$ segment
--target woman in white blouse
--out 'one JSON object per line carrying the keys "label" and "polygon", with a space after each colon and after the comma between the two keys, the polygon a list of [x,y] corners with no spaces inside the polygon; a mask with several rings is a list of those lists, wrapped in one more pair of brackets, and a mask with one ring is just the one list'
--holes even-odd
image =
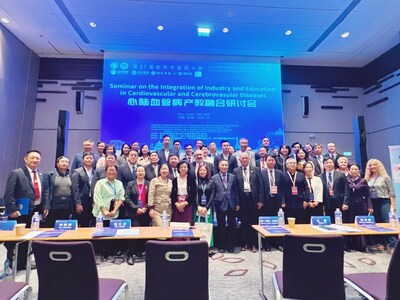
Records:
{"label": "woman in white blouse", "polygon": [[323,186],[321,178],[314,175],[315,168],[313,162],[309,161],[304,164],[304,170],[307,181],[310,191],[310,200],[306,209],[306,219],[309,223],[312,216],[323,216]]}

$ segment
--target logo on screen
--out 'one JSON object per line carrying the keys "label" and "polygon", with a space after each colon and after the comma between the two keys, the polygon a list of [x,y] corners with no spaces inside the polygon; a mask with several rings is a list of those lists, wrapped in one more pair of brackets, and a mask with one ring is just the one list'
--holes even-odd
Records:
{"label": "logo on screen", "polygon": [[113,69],[117,69],[119,66],[117,62],[113,62],[110,64],[110,68]]}
{"label": "logo on screen", "polygon": [[124,70],[128,69],[129,65],[128,63],[124,62],[125,63],[121,63],[120,66],[121,69]]}
{"label": "logo on screen", "polygon": [[195,77],[202,77],[202,72],[200,71],[196,71],[195,73]]}

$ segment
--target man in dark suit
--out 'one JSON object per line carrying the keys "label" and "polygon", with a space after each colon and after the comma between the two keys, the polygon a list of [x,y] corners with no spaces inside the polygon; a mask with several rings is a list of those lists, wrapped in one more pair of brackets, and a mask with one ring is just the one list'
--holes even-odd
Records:
{"label": "man in dark suit", "polygon": [[284,181],[283,185],[284,189],[284,198],[282,206],[285,207],[285,217],[292,217],[296,218],[296,223],[304,224],[306,220],[305,210],[308,205],[309,200],[310,196],[310,192],[308,184],[304,174],[296,171],[296,166],[297,164],[295,158],[288,158],[286,161],[286,165],[287,171],[283,175]]}
{"label": "man in dark suit", "polygon": [[185,153],[180,159],[188,162],[189,164],[193,162],[194,161],[193,152],[193,148],[191,144],[185,144],[184,149]]}
{"label": "man in dark suit", "polygon": [[74,217],[78,220],[79,227],[91,227],[94,223],[94,219],[92,213],[93,199],[91,191],[91,187],[92,179],[94,175],[94,170],[92,166],[93,162],[93,155],[89,153],[84,153],[82,162],[83,166],[76,169],[73,173],[71,177],[72,187],[72,193],[74,201],[75,207],[76,212]]}
{"label": "man in dark suit", "polygon": [[[29,228],[31,224],[31,218],[35,212],[43,213],[43,206],[45,202],[47,202],[49,195],[49,184],[48,175],[37,170],[41,160],[41,153],[37,150],[29,150],[24,157],[25,166],[14,170],[9,174],[6,184],[4,197],[6,210],[10,220],[15,220],[19,223],[25,223],[27,228]],[[25,243],[20,246],[17,268],[22,269],[26,268],[27,250],[27,246]],[[17,203],[18,199],[29,198],[29,204],[28,214],[22,216]],[[15,243],[5,243],[7,250],[7,257],[12,263]]]}
{"label": "man in dark suit", "polygon": [[[268,155],[266,159],[267,168],[261,171],[261,175],[263,188],[264,192],[264,205],[260,215],[267,216],[277,216],[279,208],[282,208],[284,187],[284,180],[283,173],[279,170],[275,168],[276,162],[274,155]],[[263,246],[266,251],[271,251],[270,244],[274,245],[275,248],[281,251],[283,250],[282,245],[282,238],[269,238],[264,240],[265,242]]]}
{"label": "man in dark suit", "polygon": [[93,168],[95,168],[97,160],[99,156],[97,154],[93,154],[93,148],[94,144],[93,140],[89,139],[88,139],[83,142],[83,152],[80,152],[76,154],[71,165],[71,172],[72,174],[74,170],[80,167],[82,167],[82,161],[84,153],[91,153],[93,156]]}
{"label": "man in dark suit", "polygon": [[169,173],[168,178],[172,180],[178,176],[179,174],[177,167],[177,166],[179,162],[180,161],[178,156],[174,154],[173,154],[169,156],[169,162],[168,160],[169,168]]}
{"label": "man in dark suit", "polygon": [[250,226],[258,224],[258,218],[259,212],[263,206],[264,198],[260,168],[249,165],[250,159],[248,154],[245,151],[240,157],[241,166],[234,169],[233,173],[236,177],[240,209],[240,215],[242,234],[243,234],[244,246],[241,250],[250,250],[257,253],[257,236],[255,230]]}
{"label": "man in dark suit", "polygon": [[150,181],[154,178],[159,176],[159,165],[160,165],[159,161],[159,157],[157,153],[158,152],[151,152],[149,157],[150,163],[145,168],[145,180]]}
{"label": "man in dark suit", "polygon": [[[234,248],[236,221],[236,212],[240,209],[237,189],[236,176],[232,174],[228,173],[228,161],[222,160],[219,164],[219,173],[212,177],[214,186],[211,198],[216,212],[220,244],[219,251],[223,253],[227,249],[230,253],[234,253]],[[226,228],[226,218],[228,223],[228,231]]]}
{"label": "man in dark suit", "polygon": [[258,155],[257,154],[256,157],[258,156],[258,160],[257,158],[256,161],[256,166],[262,170],[266,169],[267,167],[266,159],[268,154],[267,151],[267,149],[263,147],[261,147],[258,152]]}
{"label": "man in dark suit", "polygon": [[336,147],[335,143],[332,142],[327,144],[327,148],[328,154],[327,152],[324,156],[324,158],[332,158],[332,159],[334,163],[336,168],[338,167],[337,162],[338,158],[344,156],[341,154],[336,152]]}
{"label": "man in dark suit", "polygon": [[169,135],[164,135],[162,138],[163,148],[157,151],[157,152],[159,159],[159,164],[168,163],[168,161],[169,155],[174,154],[178,155],[179,158],[179,152],[174,149],[175,148],[170,148],[171,140]]}
{"label": "man in dark suit", "polygon": [[309,156],[309,160],[313,162],[315,175],[320,175],[323,171],[324,168],[323,165],[322,144],[315,144],[313,147],[313,155],[311,156]]}
{"label": "man in dark suit", "polygon": [[120,166],[119,166],[118,170],[117,179],[121,181],[123,184],[125,190],[129,182],[136,179],[136,170],[139,165],[137,162],[138,160],[138,154],[135,150],[131,150],[128,155],[127,159],[127,163]]}
{"label": "man in dark suit", "polygon": [[222,140],[221,143],[222,153],[214,157],[214,166],[213,171],[214,169],[215,174],[218,173],[219,169],[219,162],[223,160],[224,160],[228,161],[228,172],[232,174],[234,169],[238,166],[236,158],[229,152],[230,143],[226,140]]}
{"label": "man in dark suit", "polygon": [[211,172],[211,176],[213,176],[215,174],[213,166],[211,163],[204,161],[203,151],[201,150],[196,150],[194,153],[194,155],[195,161],[188,165],[190,165],[189,173],[192,177],[197,178],[197,171],[199,167],[203,165],[207,165],[209,168]]}
{"label": "man in dark suit", "polygon": [[[350,197],[350,189],[345,175],[341,172],[335,170],[334,162],[332,158],[324,158],[324,172],[320,175],[323,185],[323,201],[325,209],[325,215],[330,216],[333,223],[334,221],[334,213],[337,208],[342,209],[342,204],[349,205]],[[346,219],[346,212],[343,213],[343,218],[345,222],[352,221]]]}

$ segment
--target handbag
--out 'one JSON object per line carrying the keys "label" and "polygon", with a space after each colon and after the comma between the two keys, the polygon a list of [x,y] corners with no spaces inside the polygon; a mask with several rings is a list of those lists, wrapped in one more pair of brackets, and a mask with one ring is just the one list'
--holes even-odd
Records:
{"label": "handbag", "polygon": [[208,223],[208,219],[206,216],[205,221],[206,222],[201,222],[200,220],[200,216],[198,216],[198,219],[196,223],[195,222],[195,227],[199,229],[201,233],[202,237],[201,236],[200,240],[205,240],[208,244],[209,248],[210,247],[212,238],[213,226],[213,224],[212,223]]}

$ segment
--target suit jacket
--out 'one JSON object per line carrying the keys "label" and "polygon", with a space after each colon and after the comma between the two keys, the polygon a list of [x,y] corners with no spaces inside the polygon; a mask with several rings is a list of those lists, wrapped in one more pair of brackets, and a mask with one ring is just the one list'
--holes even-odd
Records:
{"label": "suit jacket", "polygon": [[322,181],[323,187],[323,200],[324,206],[328,208],[328,209],[339,208],[344,204],[349,205],[350,201],[350,189],[347,180],[346,176],[342,172],[334,170],[333,173],[333,189],[334,195],[332,196],[329,195],[329,189],[327,181],[327,173],[325,172],[320,175]]}
{"label": "suit jacket", "polygon": [[227,211],[229,207],[235,211],[237,205],[239,205],[239,201],[237,187],[236,176],[227,172],[227,185],[226,189],[222,181],[222,177],[219,173],[211,177],[214,185],[214,187],[211,196],[214,208],[223,211]]}
{"label": "suit jacket", "polygon": [[[336,152],[336,155],[334,160],[335,168],[336,168],[338,167],[337,162],[338,158],[342,157],[343,155],[339,153]],[[330,155],[329,153],[325,153],[327,154],[323,155],[323,158],[327,158],[331,156]]]}
{"label": "suit jacket", "polygon": [[[251,208],[257,208],[258,201],[264,203],[264,192],[262,184],[261,173],[260,169],[258,167],[248,166],[248,174],[250,175],[249,180],[252,197],[253,202],[251,204]],[[239,202],[240,206],[246,205],[244,201],[245,196],[244,187],[244,179],[242,169],[242,167],[238,167],[234,169],[233,173],[236,177],[237,186]]]}
{"label": "suit jacket", "polygon": [[273,168],[273,173],[275,181],[275,185],[277,188],[277,194],[272,195],[270,190],[269,169],[263,169],[261,173],[262,184],[264,192],[264,212],[269,216],[273,215],[274,216],[276,215],[279,208],[281,208],[282,203],[283,199],[284,189],[284,180],[283,173],[279,170]]}
{"label": "suit jacket", "polygon": [[[139,208],[138,203],[138,190],[137,181],[133,180],[128,183],[126,189],[124,205],[126,208],[126,215],[129,217],[136,217],[136,213],[138,208]],[[145,186],[146,199],[146,203],[145,207],[147,207],[148,196],[149,186],[150,182],[145,180],[144,182]]]}
{"label": "suit jacket", "polygon": [[314,171],[316,172],[314,172],[316,176],[320,175],[322,172],[321,167],[319,163],[317,158],[314,156],[310,157],[309,156],[309,161],[313,162],[315,170]]}
{"label": "suit jacket", "polygon": [[[191,163],[189,169],[189,173],[192,177],[196,178],[196,163],[195,161]],[[203,161],[203,165],[207,165],[208,166],[212,177],[215,173],[214,171],[214,167],[211,163]]]}
{"label": "suit jacket", "polygon": [[286,164],[285,166],[286,160],[284,160],[281,156],[277,156],[275,157],[276,163],[275,168],[283,172],[287,171],[286,170]]}
{"label": "suit jacket", "polygon": [[[187,189],[188,195],[186,201],[188,202],[189,206],[186,207],[192,206],[195,206],[196,194],[196,189],[197,187],[195,178],[188,174],[187,179]],[[178,193],[178,188],[177,181],[178,177],[172,180],[172,184],[171,199],[172,207],[174,208],[177,201]]]}
{"label": "suit jacket", "polygon": [[[28,169],[25,165],[24,167],[13,170],[9,175],[6,184],[4,197],[6,209],[6,212],[9,214],[13,213],[19,210],[16,204],[16,200],[22,198],[30,198],[29,213],[32,213],[35,201],[35,192],[33,183]],[[40,197],[42,207],[48,200],[49,194],[49,190],[48,175],[39,171],[36,171],[40,181],[41,189]]]}
{"label": "suit jacket", "polygon": [[[154,178],[158,177],[159,175],[160,174],[156,174],[154,168],[152,164],[148,164],[150,165],[145,166],[145,180],[149,181],[149,182]],[[160,167],[160,164],[159,165]]]}
{"label": "suit jacket", "polygon": [[[136,174],[133,173],[131,168],[129,164],[127,163],[118,167],[117,179],[121,181],[123,183],[124,189],[126,189],[129,182],[136,179]],[[136,167],[139,166],[137,163]]]}
{"label": "suit jacket", "polygon": [[[71,178],[72,184],[72,193],[74,201],[74,205],[92,206],[93,201],[90,196],[91,192],[91,186],[89,181],[89,177],[84,167],[80,167],[74,171]],[[94,173],[94,171],[92,168],[92,172]]]}
{"label": "suit jacket", "polygon": [[93,176],[91,184],[91,194],[94,195],[94,192],[95,186],[98,180],[102,179],[106,177],[105,168],[105,166],[101,166],[97,168],[96,169]]}
{"label": "suit jacket", "polygon": [[[71,173],[76,169],[83,166],[82,163],[83,156],[85,152],[81,152],[76,154],[70,167]],[[99,157],[97,154],[93,154],[92,152],[93,158],[93,162],[92,167],[95,168],[96,168],[96,164]]]}
{"label": "suit jacket", "polygon": [[284,202],[288,208],[295,209],[303,209],[303,201],[309,202],[310,192],[308,184],[304,174],[300,172],[297,172],[295,183],[297,190],[298,194],[293,196],[292,192],[292,188],[293,184],[291,180],[291,176],[287,172],[283,173],[284,183]]}
{"label": "suit jacket", "polygon": [[[233,170],[237,167],[238,167],[237,161],[235,157],[233,155],[229,154],[228,158],[228,162],[229,166],[228,171],[229,173],[233,174]],[[214,174],[216,174],[220,171],[219,170],[218,166],[220,161],[224,160],[223,154],[221,153],[214,158]]]}
{"label": "suit jacket", "polygon": [[[159,163],[160,165],[164,163],[168,163],[168,160],[165,155],[164,148],[162,148],[157,151],[159,158]],[[174,154],[178,156],[179,159],[179,152],[172,148],[170,148],[169,151],[169,155],[170,155]]]}

